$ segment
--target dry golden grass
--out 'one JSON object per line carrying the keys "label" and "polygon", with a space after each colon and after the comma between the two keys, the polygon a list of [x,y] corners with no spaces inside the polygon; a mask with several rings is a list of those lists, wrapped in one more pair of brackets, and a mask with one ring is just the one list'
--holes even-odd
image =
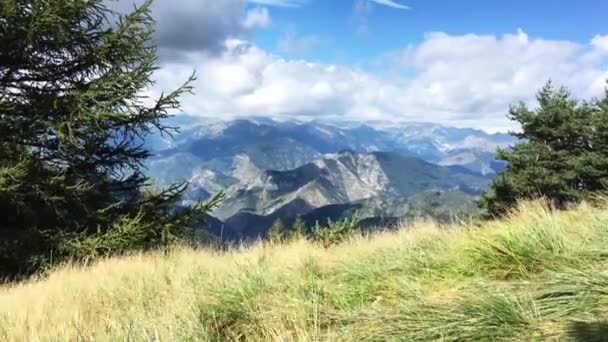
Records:
{"label": "dry golden grass", "polygon": [[326,249],[308,241],[297,241],[280,245],[259,244],[226,252],[180,249],[168,255],[156,253],[104,260],[85,268],[67,265],[53,272],[48,278],[0,287],[0,341],[124,341],[128,340],[187,341],[265,340],[270,341],[439,340],[571,339],[608,332],[603,320],[608,311],[608,275],[607,270],[608,210],[584,204],[572,211],[555,213],[538,203],[523,203],[511,218],[479,227],[465,226],[441,227],[432,222],[422,221],[395,232],[386,232],[367,237],[359,236],[339,245]]}

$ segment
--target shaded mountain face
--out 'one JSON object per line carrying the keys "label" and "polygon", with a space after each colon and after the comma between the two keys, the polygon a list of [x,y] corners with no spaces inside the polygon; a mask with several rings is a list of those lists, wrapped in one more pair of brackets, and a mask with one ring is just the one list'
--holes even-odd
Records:
{"label": "shaded mountain face", "polygon": [[156,137],[146,142],[156,155],[148,161],[148,168],[154,180],[161,185],[189,179],[190,184],[184,198],[185,204],[203,200],[220,190],[226,191],[228,197],[212,215],[222,220],[222,229],[231,236],[250,237],[262,234],[278,218],[288,224],[299,214],[309,223],[352,214],[355,210],[364,215],[364,221],[371,225],[380,222],[396,222],[400,219],[414,215],[446,216],[451,212],[472,206],[472,198],[482,191],[491,176],[505,166],[495,160],[494,150],[498,147],[507,147],[516,141],[507,134],[488,134],[480,130],[455,128],[434,124],[416,123],[399,125],[379,123],[364,125],[356,123],[279,122],[268,119],[237,120],[224,122],[184,117],[174,123],[182,129],[173,141],[163,137]]}

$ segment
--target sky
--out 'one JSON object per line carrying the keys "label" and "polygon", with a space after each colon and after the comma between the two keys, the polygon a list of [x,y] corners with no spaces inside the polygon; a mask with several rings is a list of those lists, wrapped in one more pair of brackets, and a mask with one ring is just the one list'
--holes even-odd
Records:
{"label": "sky", "polygon": [[[154,96],[178,86],[195,70],[198,77],[194,84],[195,93],[182,98],[183,112],[193,115],[220,118],[255,116],[322,120],[435,122],[460,127],[472,127],[494,132],[517,128],[506,117],[509,105],[522,101],[534,107],[536,91],[549,80],[569,88],[575,96],[585,99],[604,95],[608,77],[608,26],[604,17],[608,10],[608,0],[557,1],[419,0],[156,0],[152,10],[157,22],[156,40],[159,46],[159,69],[154,77],[157,83],[148,92]],[[113,5],[122,11],[132,4],[132,0],[123,0]]]}

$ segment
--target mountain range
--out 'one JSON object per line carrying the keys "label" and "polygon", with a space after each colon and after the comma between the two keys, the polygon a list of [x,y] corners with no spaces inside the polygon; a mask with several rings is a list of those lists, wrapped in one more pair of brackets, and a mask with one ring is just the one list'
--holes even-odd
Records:
{"label": "mountain range", "polygon": [[458,211],[473,208],[473,198],[481,193],[491,178],[505,166],[494,158],[496,147],[507,148],[516,141],[508,134],[492,134],[469,128],[458,128],[428,123],[409,123],[399,124],[379,122],[370,124],[286,121],[256,118],[227,121],[194,118],[182,115],[174,118],[171,124],[182,130],[172,138],[155,136],[145,142],[155,155],[147,165],[151,176],[160,186],[187,179],[190,183],[183,200],[187,203],[206,199],[218,191],[226,192],[226,198],[213,214],[213,228],[229,238],[248,238],[263,235],[274,220],[279,219],[288,224],[300,215],[310,225],[328,218],[339,218],[357,211],[370,226],[419,215],[446,217]]}

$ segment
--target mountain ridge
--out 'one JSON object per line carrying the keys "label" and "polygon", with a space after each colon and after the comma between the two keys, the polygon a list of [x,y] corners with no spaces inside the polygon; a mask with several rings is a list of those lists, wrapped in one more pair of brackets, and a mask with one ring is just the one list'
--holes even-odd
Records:
{"label": "mountain ridge", "polygon": [[149,145],[155,155],[149,163],[152,173],[156,173],[155,165],[177,154],[186,155],[200,167],[214,169],[233,177],[241,179],[252,176],[252,172],[239,172],[239,163],[248,158],[248,169],[261,171],[270,169],[285,170],[294,168],[321,157],[326,154],[348,149],[359,152],[385,151],[415,156],[427,161],[444,165],[462,165],[474,171],[486,174],[494,173],[501,169],[501,165],[493,165],[495,147],[507,147],[517,141],[513,137],[503,134],[489,134],[480,130],[449,127],[437,124],[410,123],[402,126],[390,125],[372,127],[367,124],[353,123],[340,126],[324,123],[290,121],[280,122],[269,119],[253,121],[242,119],[231,121],[196,120],[192,118],[187,125],[172,143],[155,143],[156,139],[150,139]]}
{"label": "mountain ridge", "polygon": [[426,162],[418,158],[387,152],[358,153],[350,151],[343,151],[334,155],[308,163],[295,169],[285,171],[267,170],[254,178],[234,184],[226,190],[226,197],[213,214],[233,229],[243,231],[243,225],[267,228],[276,218],[291,223],[297,216],[323,218],[311,213],[322,208],[337,206],[345,206],[344,213],[328,216],[334,218],[343,216],[347,211],[355,207],[363,213],[362,219],[371,219],[383,216],[397,219],[407,213],[408,199],[416,195],[435,191],[441,194],[456,194],[461,202],[458,208],[472,204],[473,197],[482,191],[489,179],[465,169],[441,166]]}
{"label": "mountain ridge", "polygon": [[347,123],[340,125],[325,122],[277,121],[270,119],[240,119],[232,121],[203,120],[182,118],[183,130],[172,143],[157,142],[155,154],[148,165],[151,174],[161,185],[182,180],[190,180],[190,185],[184,197],[185,204],[207,199],[213,193],[224,190],[228,196],[213,215],[229,228],[241,231],[243,225],[259,225],[261,231],[268,227],[271,220],[280,219],[289,222],[297,215],[324,219],[313,212],[324,212],[323,207],[334,216],[347,215],[355,207],[366,214],[365,219],[373,220],[379,216],[397,218],[415,211],[433,215],[447,215],[442,204],[427,212],[407,202],[410,197],[420,202],[416,194],[428,194],[436,190],[440,192],[439,200],[452,205],[456,209],[471,208],[474,197],[480,193],[493,175],[504,167],[490,151],[497,147],[508,148],[516,139],[503,134],[489,134],[480,130],[450,127],[436,124],[414,123],[401,125],[387,124]]}

